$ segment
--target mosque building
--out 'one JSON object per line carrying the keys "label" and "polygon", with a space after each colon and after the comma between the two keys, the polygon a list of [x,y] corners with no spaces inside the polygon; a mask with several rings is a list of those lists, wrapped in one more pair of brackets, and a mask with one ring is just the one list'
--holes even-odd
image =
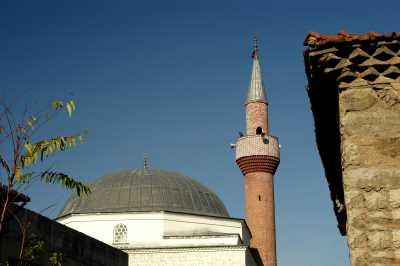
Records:
{"label": "mosque building", "polygon": [[277,138],[269,135],[268,118],[268,104],[262,79],[257,42],[255,38],[252,57],[253,61],[252,74],[245,106],[246,112],[246,134],[242,135],[233,146],[236,152],[236,161],[245,178],[245,219],[231,217],[220,198],[211,190],[192,178],[175,172],[152,169],[145,160],[144,168],[128,170],[108,175],[95,179],[90,185],[92,192],[89,196],[80,198],[72,194],[57,218],[58,222],[128,253],[130,266],[137,265],[210,265],[251,266],[255,265],[276,266],[273,176],[279,163],[279,146]]}

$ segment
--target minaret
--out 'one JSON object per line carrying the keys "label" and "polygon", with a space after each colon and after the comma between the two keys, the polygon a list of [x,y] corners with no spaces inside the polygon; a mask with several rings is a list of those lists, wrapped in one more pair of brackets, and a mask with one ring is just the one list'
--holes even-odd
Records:
{"label": "minaret", "polygon": [[279,163],[280,154],[278,140],[276,137],[269,135],[268,116],[268,104],[265,91],[263,84],[259,59],[258,44],[255,36],[252,56],[253,60],[251,79],[245,104],[246,114],[246,135],[239,138],[236,143],[236,162],[245,178],[245,218],[252,235],[250,246],[258,250],[264,266],[276,266],[276,261],[275,218],[274,201],[274,185],[273,178]]}

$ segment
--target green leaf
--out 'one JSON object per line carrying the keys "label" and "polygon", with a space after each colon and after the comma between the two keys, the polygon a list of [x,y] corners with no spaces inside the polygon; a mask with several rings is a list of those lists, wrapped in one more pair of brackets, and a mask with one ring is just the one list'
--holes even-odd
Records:
{"label": "green leaf", "polygon": [[31,182],[32,180],[33,173],[31,172],[24,174],[20,176],[17,180],[18,182],[27,184]]}
{"label": "green leaf", "polygon": [[24,146],[28,153],[32,153],[33,149],[33,145],[29,143],[25,143]]}
{"label": "green leaf", "polygon": [[71,118],[72,114],[72,113],[75,109],[76,108],[74,103],[73,100],[69,100],[66,105],[68,113]]}
{"label": "green leaf", "polygon": [[23,175],[22,168],[17,166],[15,169],[15,177],[18,182],[22,182],[23,180]]}
{"label": "green leaf", "polygon": [[37,121],[37,118],[36,117],[32,115],[30,118],[28,118],[26,122],[29,127],[33,130],[34,130],[34,125]]}
{"label": "green leaf", "polygon": [[42,161],[52,154],[59,151],[63,151],[68,148],[73,148],[78,140],[81,144],[83,141],[82,135],[72,135],[70,136],[62,136],[56,137],[52,139],[42,140],[33,144],[27,143],[24,144],[26,151],[27,152],[20,157],[21,164],[22,162],[22,167],[26,167],[37,162],[38,158]]}
{"label": "green leaf", "polygon": [[52,106],[55,110],[59,110],[59,109],[63,108],[63,102],[58,100],[52,102]]}
{"label": "green leaf", "polygon": [[91,192],[89,187],[84,184],[81,182],[76,180],[72,177],[60,172],[48,171],[44,171],[46,172],[42,172],[40,176],[42,181],[46,183],[58,184],[67,189],[71,189],[75,190],[78,195],[79,196],[80,196],[82,192],[83,194],[87,195]]}
{"label": "green leaf", "polygon": [[23,259],[27,261],[32,261],[43,253],[45,247],[44,245],[44,241],[40,239],[35,235],[33,234],[34,235],[29,235],[28,240],[25,247],[23,249]]}
{"label": "green leaf", "polygon": [[54,252],[53,252],[49,258],[49,265],[52,266],[62,266],[63,262],[63,254],[60,252],[56,251]]}
{"label": "green leaf", "polygon": [[34,127],[32,121],[28,119],[27,122],[28,126],[33,130],[34,130]]}

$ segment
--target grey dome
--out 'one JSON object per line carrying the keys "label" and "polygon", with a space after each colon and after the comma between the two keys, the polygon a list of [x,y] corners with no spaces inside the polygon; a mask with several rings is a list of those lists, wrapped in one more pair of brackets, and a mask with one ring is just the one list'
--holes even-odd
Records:
{"label": "grey dome", "polygon": [[59,215],[59,217],[71,214],[104,213],[139,212],[156,211],[169,211],[225,217],[230,217],[224,205],[217,195],[206,187],[189,177],[173,172],[151,169],[133,169],[126,171],[120,172],[98,178],[89,185],[92,191],[91,195],[78,197],[75,193],[69,198]]}

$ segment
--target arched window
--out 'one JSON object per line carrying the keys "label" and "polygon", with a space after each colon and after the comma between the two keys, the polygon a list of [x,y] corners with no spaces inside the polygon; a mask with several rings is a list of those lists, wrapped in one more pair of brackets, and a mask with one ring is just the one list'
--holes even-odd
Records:
{"label": "arched window", "polygon": [[128,231],[126,225],[122,224],[117,224],[114,228],[114,243],[127,243],[127,235]]}
{"label": "arched window", "polygon": [[257,127],[256,129],[256,133],[257,135],[261,135],[262,133],[262,128],[261,127]]}

